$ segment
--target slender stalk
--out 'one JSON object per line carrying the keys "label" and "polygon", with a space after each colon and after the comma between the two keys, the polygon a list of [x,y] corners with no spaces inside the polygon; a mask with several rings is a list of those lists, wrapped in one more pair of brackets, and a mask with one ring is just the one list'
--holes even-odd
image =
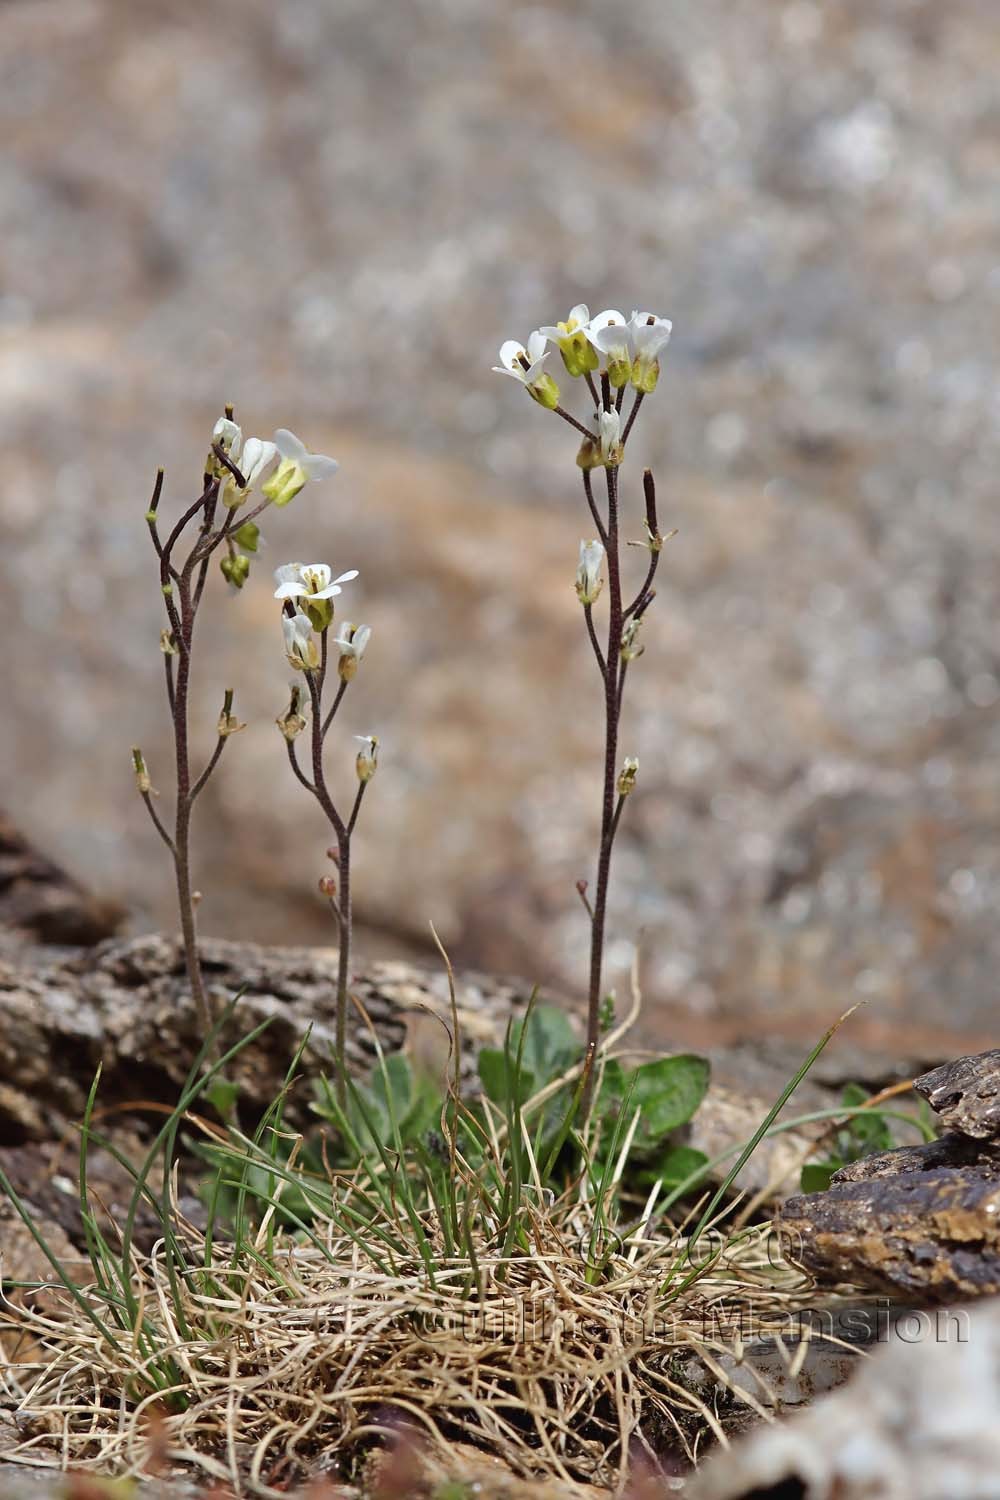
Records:
{"label": "slender stalk", "polygon": [[592,922],[583,1108],[589,1108],[594,1062],[599,1038],[602,977],[608,888],[614,835],[617,829],[616,808],[617,760],[620,714],[619,681],[621,637],[623,622],[620,559],[617,468],[606,468],[608,515],[606,553],[609,601],[608,641],[603,674],[605,694],[605,743],[601,833]]}
{"label": "slender stalk", "polygon": [[[345,1109],[347,1100],[346,1045],[346,1022],[350,967],[352,916],[351,871],[351,836],[359,808],[363,786],[359,791],[349,823],[345,824],[329,794],[323,762],[323,742],[329,723],[323,721],[321,696],[327,656],[327,635],[323,631],[322,668],[307,674],[312,702],[312,791],[333,828],[337,842],[338,892],[336,910],[339,929],[338,971],[335,1020],[336,1095],[339,1106]],[[346,683],[342,682],[329,721],[342,698]]]}

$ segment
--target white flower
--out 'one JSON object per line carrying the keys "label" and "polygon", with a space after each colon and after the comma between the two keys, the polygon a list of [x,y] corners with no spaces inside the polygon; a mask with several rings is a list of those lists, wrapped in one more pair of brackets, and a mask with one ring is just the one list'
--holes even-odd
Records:
{"label": "white flower", "polygon": [[311,481],[320,481],[333,475],[339,466],[335,459],[323,455],[310,453],[299,439],[287,429],[277,429],[274,436],[275,445],[281,461],[276,471],[263,487],[263,494],[278,507],[286,505]]}
{"label": "white flower", "polygon": [[600,541],[594,540],[589,542],[581,540],[578,567],[576,578],[576,590],[581,603],[586,606],[592,605],[600,594],[603,584],[601,573],[606,551]]}
{"label": "white flower", "polygon": [[595,348],[606,357],[609,379],[613,387],[625,386],[631,378],[634,352],[631,326],[619,311],[609,308],[594,317],[587,328],[587,336]]}
{"label": "white flower", "polygon": [[599,434],[599,447],[602,464],[612,467],[620,463],[622,455],[621,442],[621,419],[617,409],[601,410],[597,415]]}
{"label": "white flower", "polygon": [[359,782],[366,783],[373,777],[377,768],[377,754],[379,743],[378,737],[371,735],[357,735],[353,737],[362,744],[362,748],[358,753],[356,759],[356,769]]}
{"label": "white flower", "polygon": [[538,330],[548,341],[557,344],[560,349],[568,373],[574,378],[598,367],[599,359],[597,352],[588,340],[587,327],[590,319],[589,310],[586,304],[577,304],[570,312],[566,320],[554,326],[546,326]]}
{"label": "white flower", "polygon": [[630,323],[633,351],[632,381],[637,390],[650,394],[655,388],[659,374],[659,354],[669,341],[672,330],[671,321],[649,313],[633,311]]}
{"label": "white flower", "polygon": [[371,636],[371,629],[367,625],[357,626],[349,622],[342,622],[334,641],[340,653],[338,672],[340,677],[345,682],[354,678]]}
{"label": "white flower", "polygon": [[290,563],[281,566],[274,571],[274,578],[278,586],[273,597],[278,599],[301,598],[311,602],[329,599],[342,593],[340,585],[359,576],[357,570],[349,570],[334,580],[330,566],[319,562],[310,564]]}
{"label": "white flower", "polygon": [[300,611],[291,616],[283,613],[282,622],[287,658],[292,667],[300,671],[312,671],[319,667],[321,658],[310,620],[306,614]]}
{"label": "white flower", "polygon": [[533,398],[540,404],[550,409],[555,407],[559,400],[559,389],[552,377],[543,370],[543,366],[549,355],[546,336],[541,330],[536,330],[529,337],[526,347],[515,340],[506,340],[499,350],[501,365],[493,367],[494,372],[508,375],[522,383]]}
{"label": "white flower", "polygon": [[219,498],[225,506],[234,508],[243,503],[277,454],[277,446],[272,442],[249,437],[243,447],[241,458],[233,460],[241,470],[246,484],[241,490],[237,485],[235,477],[226,469],[220,481]]}
{"label": "white flower", "polygon": [[223,415],[216,423],[213,429],[212,442],[222,448],[225,453],[232,458],[234,462],[238,462],[242,444],[242,429],[232,420]]}

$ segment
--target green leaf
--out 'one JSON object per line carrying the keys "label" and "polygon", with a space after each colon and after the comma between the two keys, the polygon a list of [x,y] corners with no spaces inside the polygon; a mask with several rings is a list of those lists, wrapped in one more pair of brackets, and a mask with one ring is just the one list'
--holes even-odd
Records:
{"label": "green leaf", "polygon": [[535,1006],[525,1021],[517,1021],[511,1026],[511,1054],[516,1055],[523,1039],[522,1064],[523,1070],[531,1073],[536,1081],[536,1088],[540,1088],[565,1072],[579,1059],[582,1049],[568,1016],[555,1006]]}
{"label": "green leaf", "polygon": [[205,1092],[206,1099],[218,1113],[221,1119],[228,1122],[234,1118],[235,1109],[239,1096],[239,1089],[236,1084],[218,1077]]}
{"label": "green leaf", "polygon": [[673,1187],[683,1182],[694,1173],[707,1165],[709,1159],[706,1154],[692,1147],[678,1146],[670,1149],[659,1161],[656,1174],[661,1179],[666,1187]]}
{"label": "green leaf", "polygon": [[801,1168],[800,1185],[802,1193],[809,1194],[824,1192],[829,1188],[831,1178],[834,1172],[846,1164],[841,1160],[832,1158],[826,1161],[807,1163]]}
{"label": "green leaf", "polygon": [[708,1085],[710,1070],[707,1060],[696,1055],[680,1054],[646,1063],[626,1074],[615,1062],[609,1063],[605,1070],[600,1096],[601,1111],[613,1119],[631,1087],[630,1109],[638,1106],[641,1111],[633,1148],[644,1153],[653,1150],[670,1132],[691,1120],[703,1099]]}
{"label": "green leaf", "polygon": [[[516,1053],[513,1049],[509,1060],[503,1049],[485,1048],[480,1051],[478,1059],[478,1071],[484,1091],[490,1100],[499,1105],[506,1104],[516,1073]],[[522,1068],[516,1104],[521,1105],[534,1093],[534,1075],[528,1068]]]}

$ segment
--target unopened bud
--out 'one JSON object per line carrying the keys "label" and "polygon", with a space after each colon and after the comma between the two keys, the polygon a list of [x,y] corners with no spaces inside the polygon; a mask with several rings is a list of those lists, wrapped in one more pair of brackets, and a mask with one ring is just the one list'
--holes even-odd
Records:
{"label": "unopened bud", "polygon": [[153,794],[150,777],[142,752],[138,747],[133,747],[132,752],[132,761],[138,790],[142,796]]}
{"label": "unopened bud", "polygon": [[603,585],[602,568],[605,556],[605,550],[601,542],[595,539],[590,541],[581,540],[577,573],[575,585],[579,600],[585,606],[592,605],[599,596]]}
{"label": "unopened bud", "polygon": [[250,560],[245,555],[224,556],[220,563],[220,571],[231,587],[238,590],[242,588],[250,572]]}
{"label": "unopened bud", "polygon": [[634,757],[625,757],[617,782],[617,792],[620,797],[626,797],[632,792],[635,786],[638,772],[638,759]]}
{"label": "unopened bud", "polygon": [[337,895],[337,883],[334,877],[329,875],[323,875],[318,882],[318,887],[321,894],[329,900],[335,900]]}
{"label": "unopened bud", "polygon": [[356,770],[359,781],[364,784],[371,780],[377,768],[377,754],[379,742],[377,736],[363,736],[359,735],[354,738],[361,742],[362,748],[358,753],[356,759]]}
{"label": "unopened bud", "polygon": [[643,654],[644,646],[638,643],[638,636],[641,624],[641,615],[637,613],[630,617],[623,628],[621,638],[620,653],[621,659],[625,662],[631,662]]}
{"label": "unopened bud", "polygon": [[246,522],[232,533],[235,543],[247,553],[257,553],[260,540],[260,529],[254,522]]}

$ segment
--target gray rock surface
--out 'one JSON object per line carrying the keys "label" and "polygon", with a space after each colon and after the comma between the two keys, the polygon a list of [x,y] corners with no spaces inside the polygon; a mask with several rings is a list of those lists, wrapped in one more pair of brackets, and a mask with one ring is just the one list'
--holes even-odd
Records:
{"label": "gray rock surface", "polygon": [[970,1309],[949,1309],[900,1322],[890,1345],[860,1367],[846,1388],[821,1398],[808,1410],[778,1425],[759,1429],[728,1452],[713,1456],[683,1493],[696,1500],[884,1500],[995,1500],[1000,1462],[1000,1426],[995,1419],[1000,1396],[1000,1301],[994,1299]]}

